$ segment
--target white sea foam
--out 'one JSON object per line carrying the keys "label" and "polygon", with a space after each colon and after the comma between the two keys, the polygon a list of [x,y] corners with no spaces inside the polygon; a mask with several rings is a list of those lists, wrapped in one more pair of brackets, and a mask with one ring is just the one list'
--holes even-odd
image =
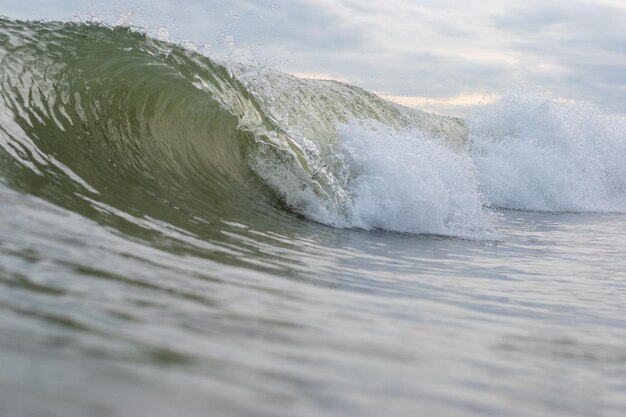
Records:
{"label": "white sea foam", "polygon": [[[493,237],[493,216],[485,208],[479,189],[477,175],[471,159],[465,152],[455,150],[442,139],[436,139],[418,128],[399,130],[375,121],[353,121],[346,124],[337,125],[339,148],[332,156],[337,182],[336,191],[343,194],[341,199],[327,198],[302,185],[303,181],[295,173],[302,171],[286,169],[285,165],[273,163],[274,158],[267,154],[257,154],[251,161],[252,168],[271,186],[280,193],[288,204],[309,218],[332,226],[374,229],[421,234],[435,234],[477,239]],[[338,200],[345,202],[339,206],[332,203]]]}
{"label": "white sea foam", "polygon": [[374,228],[404,232],[438,234],[468,237],[483,237],[492,229],[492,217],[484,210],[475,170],[471,160],[466,154],[457,152],[441,140],[435,140],[419,129],[396,130],[376,122],[353,122],[338,127],[346,164],[350,165],[353,174],[346,187],[351,197],[350,222],[353,227]]}
{"label": "white sea foam", "polygon": [[468,120],[470,153],[477,169],[481,188],[489,204],[500,207],[524,210],[553,211],[613,211],[622,212],[626,210],[626,123],[625,117],[608,114],[588,104],[567,102],[556,100],[542,93],[517,91],[506,95],[498,102],[484,107]]}

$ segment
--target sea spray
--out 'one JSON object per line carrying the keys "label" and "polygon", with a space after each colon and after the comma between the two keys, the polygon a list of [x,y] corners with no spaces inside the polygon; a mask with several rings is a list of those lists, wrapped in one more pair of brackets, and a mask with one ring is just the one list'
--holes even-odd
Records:
{"label": "sea spray", "polygon": [[471,160],[466,153],[456,151],[444,141],[433,139],[428,133],[418,129],[397,130],[377,122],[359,122],[355,121],[338,127],[345,163],[349,165],[352,174],[346,181],[346,187],[351,197],[350,222],[351,226],[369,229],[376,228],[395,231],[473,237],[485,236],[492,228],[492,217],[483,208],[484,203],[478,187],[477,175]]}
{"label": "sea spray", "polygon": [[609,114],[589,104],[558,100],[540,92],[514,91],[495,103],[483,107],[468,120],[470,153],[477,169],[481,189],[490,205],[510,209],[546,211],[605,212],[624,212],[626,208],[626,121],[623,116]]}

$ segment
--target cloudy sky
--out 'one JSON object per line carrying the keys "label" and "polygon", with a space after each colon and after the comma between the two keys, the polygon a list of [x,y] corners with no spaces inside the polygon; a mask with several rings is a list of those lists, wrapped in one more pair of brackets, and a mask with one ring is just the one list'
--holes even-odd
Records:
{"label": "cloudy sky", "polygon": [[397,101],[441,112],[463,115],[476,103],[490,100],[513,89],[540,86],[559,98],[590,101],[614,111],[626,113],[626,2],[619,0],[570,1],[518,0],[369,0],[121,0],[104,1],[82,0],[0,0],[0,14],[21,19],[66,19],[77,15],[85,17],[96,15],[107,21],[131,22],[155,32],[166,28],[172,39],[194,41],[205,45],[216,54],[229,50],[242,59],[253,59],[278,69],[296,74],[347,81]]}

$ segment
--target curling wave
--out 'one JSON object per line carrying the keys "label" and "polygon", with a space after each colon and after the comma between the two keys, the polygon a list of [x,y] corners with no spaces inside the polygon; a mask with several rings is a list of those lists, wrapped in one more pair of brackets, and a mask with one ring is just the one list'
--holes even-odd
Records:
{"label": "curling wave", "polygon": [[534,95],[514,95],[484,109],[469,121],[431,114],[392,103],[356,87],[334,81],[302,79],[268,69],[218,61],[127,28],[78,23],[20,22],[0,18],[0,176],[13,186],[88,216],[103,216],[111,223],[127,222],[141,226],[141,219],[158,219],[187,231],[201,223],[276,224],[296,214],[326,225],[480,238],[492,233],[494,221],[488,206],[536,210],[624,210],[625,168],[612,154],[624,155],[624,120]]}

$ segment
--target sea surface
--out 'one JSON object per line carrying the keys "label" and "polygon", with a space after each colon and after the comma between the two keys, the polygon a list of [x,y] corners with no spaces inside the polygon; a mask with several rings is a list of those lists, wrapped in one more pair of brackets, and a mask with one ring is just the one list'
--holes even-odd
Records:
{"label": "sea surface", "polygon": [[21,21],[0,17],[0,417],[265,416],[626,416],[626,118],[583,103],[566,102],[532,89],[515,90],[464,119],[431,114],[392,103],[362,89],[340,82],[298,78],[267,67],[216,58],[123,25],[79,22]]}

